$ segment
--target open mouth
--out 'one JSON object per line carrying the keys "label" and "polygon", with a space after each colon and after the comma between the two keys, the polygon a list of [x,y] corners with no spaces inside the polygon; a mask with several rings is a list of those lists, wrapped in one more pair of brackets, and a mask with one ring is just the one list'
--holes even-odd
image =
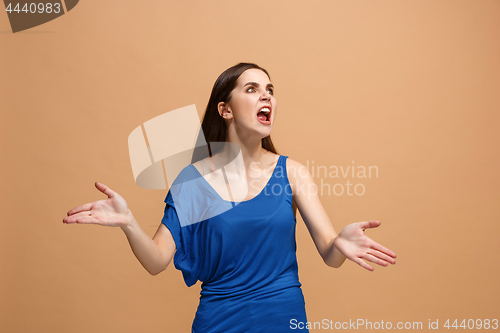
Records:
{"label": "open mouth", "polygon": [[265,124],[270,124],[270,121],[271,107],[269,107],[265,106],[260,109],[258,114],[257,115],[258,120],[262,123]]}

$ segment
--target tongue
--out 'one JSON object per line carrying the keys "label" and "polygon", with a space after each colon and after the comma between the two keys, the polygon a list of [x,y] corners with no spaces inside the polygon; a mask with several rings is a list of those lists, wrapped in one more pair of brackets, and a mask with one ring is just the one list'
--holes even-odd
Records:
{"label": "tongue", "polygon": [[265,121],[267,120],[267,117],[264,113],[260,112],[257,117],[258,117],[258,119]]}

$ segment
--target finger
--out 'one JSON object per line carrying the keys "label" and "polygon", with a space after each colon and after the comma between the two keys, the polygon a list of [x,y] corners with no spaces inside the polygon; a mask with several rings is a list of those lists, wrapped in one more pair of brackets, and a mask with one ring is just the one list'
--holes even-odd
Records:
{"label": "finger", "polygon": [[375,242],[373,242],[373,244],[371,246],[372,249],[379,251],[393,258],[396,258],[396,254],[394,252],[387,248]]}
{"label": "finger", "polygon": [[380,221],[372,220],[370,221],[359,222],[359,227],[364,230],[368,228],[375,228],[381,225],[381,223]]}
{"label": "finger", "polygon": [[374,270],[373,267],[372,267],[361,259],[362,258],[357,258],[353,261],[355,262],[362,267],[370,271],[373,271]]}
{"label": "finger", "polygon": [[110,188],[103,184],[96,181],[95,183],[95,187],[103,193],[107,195],[109,198],[113,198],[115,196],[115,192],[110,189]]}
{"label": "finger", "polygon": [[69,216],[83,211],[89,211],[92,209],[93,203],[86,203],[86,204],[76,207],[67,212],[68,217]]}
{"label": "finger", "polygon": [[372,255],[368,253],[364,255],[363,258],[364,259],[384,267],[388,266],[388,263],[384,260],[380,259],[375,256]]}
{"label": "finger", "polygon": [[63,219],[63,223],[71,224],[88,217],[91,216],[90,211],[80,211],[82,212],[75,213],[66,217]]}
{"label": "finger", "polygon": [[372,250],[367,253],[369,254],[380,259],[392,264],[395,264],[395,259],[387,255],[386,254],[376,250]]}
{"label": "finger", "polygon": [[74,223],[81,224],[100,224],[100,221],[94,216],[92,216],[90,212],[85,211],[67,217],[63,219],[63,223],[70,224],[76,224]]}

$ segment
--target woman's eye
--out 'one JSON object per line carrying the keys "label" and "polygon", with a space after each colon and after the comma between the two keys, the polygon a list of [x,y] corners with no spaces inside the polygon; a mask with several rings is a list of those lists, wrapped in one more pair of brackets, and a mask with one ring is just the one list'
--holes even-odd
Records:
{"label": "woman's eye", "polygon": [[[256,92],[256,89],[252,87],[251,87],[247,89],[246,92]],[[267,90],[269,94],[274,95],[274,89],[269,89]]]}

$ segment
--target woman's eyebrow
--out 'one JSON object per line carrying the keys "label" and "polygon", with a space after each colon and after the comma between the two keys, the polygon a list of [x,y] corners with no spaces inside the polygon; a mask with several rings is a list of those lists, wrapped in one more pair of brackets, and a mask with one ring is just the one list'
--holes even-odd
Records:
{"label": "woman's eyebrow", "polygon": [[[248,85],[253,85],[257,87],[261,85],[260,84],[256,82],[249,82],[245,84],[244,87]],[[270,83],[265,86],[268,87],[274,88],[274,86]]]}

